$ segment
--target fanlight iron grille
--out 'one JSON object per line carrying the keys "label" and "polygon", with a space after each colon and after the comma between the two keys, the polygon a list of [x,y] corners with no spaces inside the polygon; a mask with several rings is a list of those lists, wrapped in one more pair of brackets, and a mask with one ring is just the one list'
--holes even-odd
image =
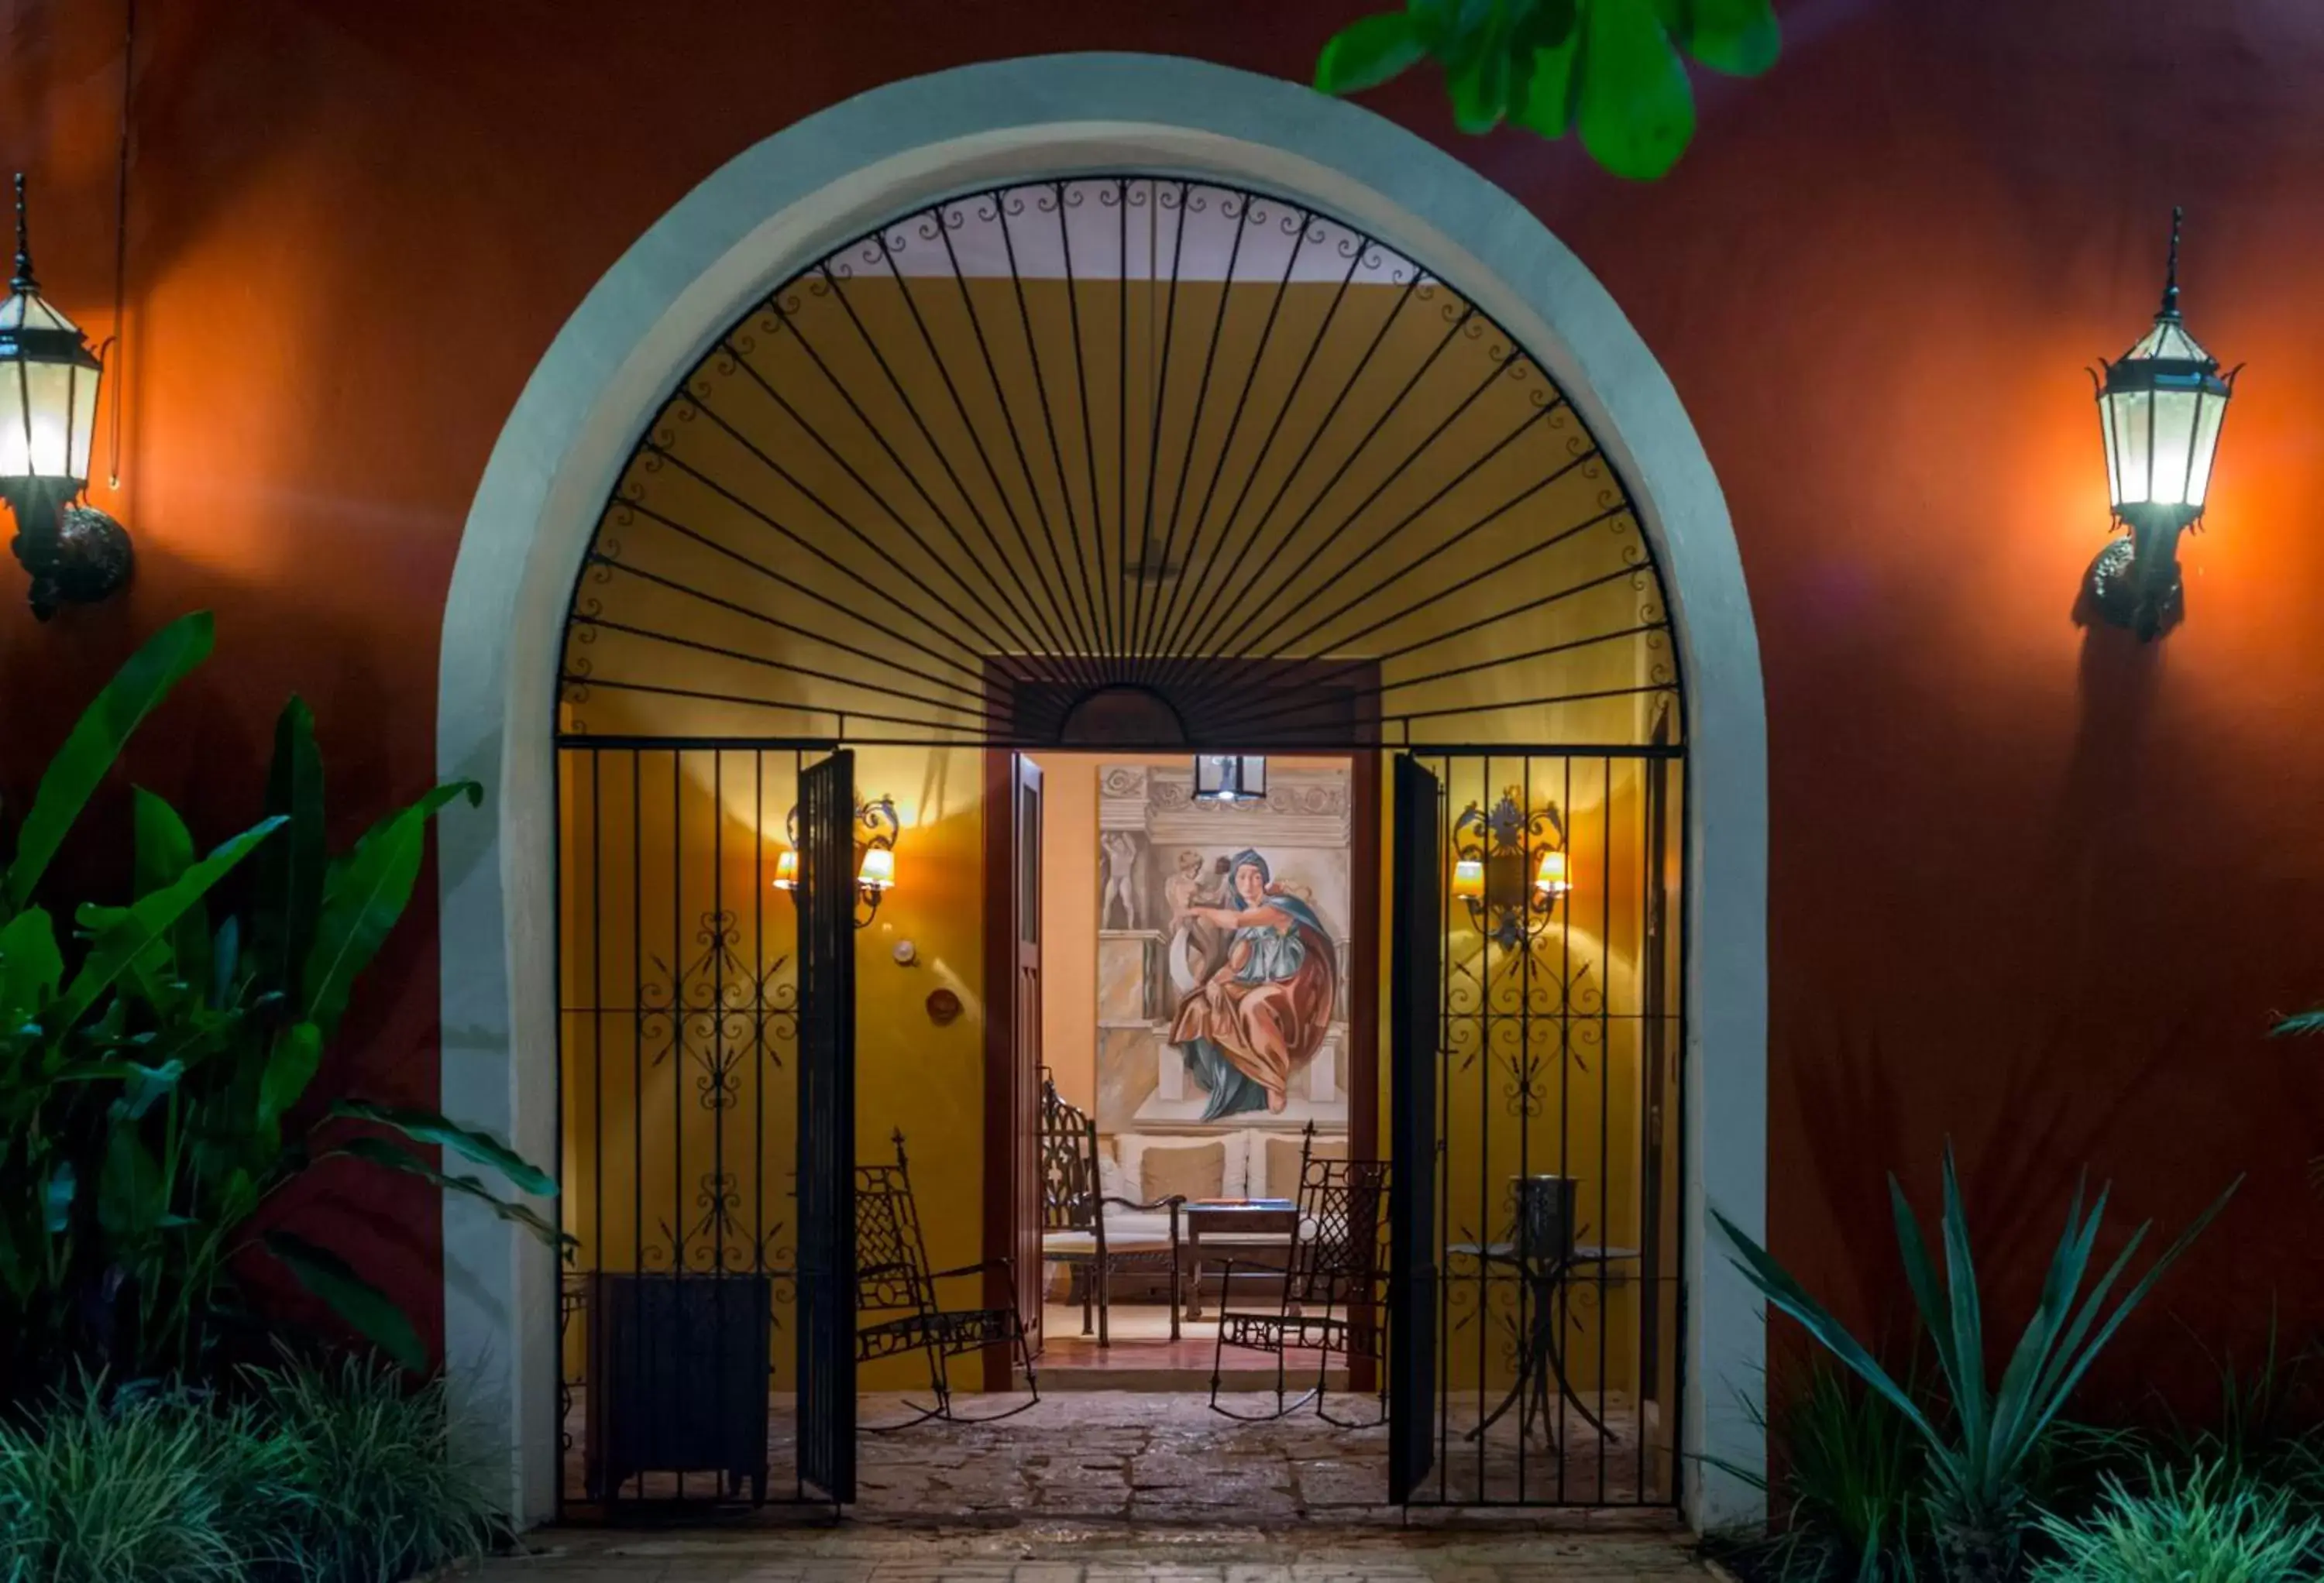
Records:
{"label": "fanlight iron grille", "polygon": [[927,744],[1168,746],[1642,742],[1679,686],[1663,592],[1630,496],[1566,392],[1475,303],[1373,237],[1300,204],[1211,182],[1106,175],[1011,186],[936,203],[868,233],[783,284],[718,337],[647,427],[608,502],[576,582],[562,664],[560,729],[569,736],[730,737]]}

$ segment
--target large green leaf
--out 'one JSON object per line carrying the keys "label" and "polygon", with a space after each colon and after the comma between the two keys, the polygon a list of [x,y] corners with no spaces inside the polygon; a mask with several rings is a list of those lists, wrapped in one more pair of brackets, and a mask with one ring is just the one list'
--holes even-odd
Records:
{"label": "large green leaf", "polygon": [[1577,122],[1582,143],[1594,160],[1609,172],[1635,179],[1655,179],[1666,173],[1692,140],[1695,118],[1691,86],[1658,17],[1646,0],[1590,0],[1582,14]]}
{"label": "large green leaf", "polygon": [[5,902],[11,912],[25,906],[68,833],[137,726],[182,677],[208,657],[213,645],[213,621],[208,612],[198,612],[180,618],[158,631],[121,668],[84,713],[46,769],[23,826],[5,880]]}
{"label": "large green leaf", "polygon": [[473,807],[481,804],[482,787],[472,781],[437,786],[417,802],[379,822],[333,870],[326,888],[314,941],[304,969],[305,1015],[330,1036],[343,1013],[355,979],[367,966],[410,901],[422,859],[428,819],[454,798],[465,796]]}
{"label": "large green leaf", "polygon": [[53,922],[44,909],[30,907],[12,916],[0,930],[0,1026],[14,1028],[35,1018],[57,989],[62,979],[63,961],[55,938]]}
{"label": "large green leaf", "polygon": [[1317,60],[1314,87],[1326,94],[1343,95],[1362,91],[1392,78],[1425,57],[1425,47],[1415,18],[1403,11],[1361,18],[1328,40]]}
{"label": "large green leaf", "polygon": [[389,1127],[419,1142],[434,1145],[495,1171],[524,1192],[541,1197],[553,1196],[559,1191],[554,1180],[503,1144],[485,1134],[461,1127],[436,1112],[385,1106],[357,1100],[344,1100],[333,1104],[331,1114],[337,1117],[364,1120]]}
{"label": "large green leaf", "polygon": [[190,908],[276,828],[281,820],[271,818],[231,839],[187,870],[174,883],[139,899],[100,932],[81,966],[44,1022],[52,1038],[71,1028],[133,964]]}
{"label": "large green leaf", "polygon": [[259,1087],[257,1123],[271,1141],[278,1137],[281,1119],[304,1094],[319,1067],[323,1045],[321,1030],[314,1022],[302,1020],[282,1028],[273,1042]]}
{"label": "large green leaf", "polygon": [[134,1126],[124,1125],[114,1127],[99,1176],[97,1208],[99,1226],[112,1238],[132,1240],[150,1231],[159,1223],[167,1209],[168,1184],[161,1167]]}
{"label": "large green leaf", "polygon": [[[134,790],[135,880],[134,894],[142,897],[176,882],[195,861],[194,842],[182,819],[166,800],[141,787]],[[171,980],[188,985],[197,995],[204,990],[209,973],[209,925],[207,907],[198,905],[187,908],[159,949],[167,959],[165,972]]]}
{"label": "large green leaf", "polygon": [[293,695],[278,718],[265,811],[288,820],[281,836],[261,853],[259,893],[263,903],[256,916],[254,944],[267,961],[280,964],[281,988],[290,1005],[304,1005],[301,980],[322,906],[327,862],[324,823],[324,772],[311,711],[302,700]]}
{"label": "large green leaf", "polygon": [[529,1206],[499,1198],[475,1177],[448,1175],[383,1137],[357,1137],[329,1152],[420,1178],[447,1192],[456,1192],[485,1204],[500,1219],[522,1227],[546,1244],[561,1251],[576,1241]]}
{"label": "large green leaf", "polygon": [[1911,1396],[1828,1310],[1805,1291],[1765,1249],[1715,1210],[1711,1218],[1736,1249],[1736,1265],[1767,1301],[1799,1322],[1843,1365],[1895,1405],[1918,1433],[1933,1445],[1941,1443],[1933,1427]]}
{"label": "large green leaf", "polygon": [[1672,37],[1691,58],[1713,69],[1731,75],[1756,76],[1773,67],[1780,52],[1781,29],[1768,0],[1657,0],[1658,10]]}
{"label": "large green leaf", "polygon": [[132,1063],[124,1063],[122,1093],[114,1102],[110,1112],[115,1118],[133,1123],[143,1118],[153,1106],[178,1090],[186,1068],[181,1061],[171,1059],[152,1066]]}
{"label": "large green leaf", "polygon": [[262,1238],[264,1247],[289,1268],[302,1286],[328,1304],[345,1321],[408,1370],[416,1373],[425,1369],[426,1351],[409,1317],[391,1298],[360,1275],[338,1255],[286,1231],[272,1230]]}
{"label": "large green leaf", "polygon": [[1576,78],[1574,69],[1580,53],[1576,41],[1570,38],[1555,47],[1536,50],[1527,78],[1525,97],[1513,116],[1519,124],[1548,139],[1563,138],[1573,121]]}

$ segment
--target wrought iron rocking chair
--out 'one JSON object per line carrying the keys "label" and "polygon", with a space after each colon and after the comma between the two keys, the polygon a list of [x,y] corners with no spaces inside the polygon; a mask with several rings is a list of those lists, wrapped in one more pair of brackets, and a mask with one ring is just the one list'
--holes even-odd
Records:
{"label": "wrought iron rocking chair", "polygon": [[[859,1364],[915,1351],[927,1354],[934,1404],[905,1404],[914,1415],[895,1423],[863,1425],[872,1432],[891,1432],[933,1420],[959,1423],[986,1422],[1013,1416],[1038,1404],[1039,1395],[1027,1331],[1015,1302],[1011,1260],[1004,1258],[932,1271],[909,1177],[903,1133],[894,1132],[895,1164],[855,1166],[857,1360]],[[1000,1412],[971,1416],[954,1411],[948,1361],[997,1346],[1013,1347],[1030,1398]],[[1009,1296],[998,1307],[946,1308],[938,1296],[938,1283],[984,1275],[999,1271]]]}
{"label": "wrought iron rocking chair", "polygon": [[[1280,1292],[1271,1311],[1262,1305],[1237,1306],[1233,1285],[1236,1264],[1231,1259],[1222,1269],[1218,1330],[1210,1398],[1211,1411],[1245,1422],[1277,1421],[1313,1401],[1319,1417],[1339,1427],[1369,1428],[1386,1419],[1383,1259],[1389,1189],[1388,1162],[1315,1159],[1312,1123],[1303,1136],[1296,1221],[1291,1247],[1282,1265]],[[1275,1412],[1240,1413],[1221,1404],[1223,1353],[1230,1346],[1269,1353],[1276,1358]],[[1378,1416],[1362,1422],[1337,1418],[1327,1410],[1327,1385],[1333,1358],[1370,1360],[1380,1383]],[[1318,1358],[1315,1384],[1295,1399],[1286,1400],[1286,1356],[1294,1349],[1314,1350]]]}
{"label": "wrought iron rocking chair", "polygon": [[[1109,1348],[1110,1291],[1112,1271],[1125,1262],[1167,1261],[1170,1304],[1170,1339],[1180,1339],[1182,1257],[1180,1214],[1185,1199],[1176,1194],[1144,1203],[1102,1193],[1098,1164],[1098,1139],[1094,1120],[1057,1094],[1051,1073],[1043,1068],[1040,1111],[1040,1157],[1042,1175],[1042,1245],[1044,1259],[1066,1265],[1082,1272],[1083,1335],[1090,1334],[1093,1303],[1099,1348]],[[1146,1214],[1167,1210],[1167,1233],[1139,1226],[1108,1225],[1105,1211],[1110,1206]]]}

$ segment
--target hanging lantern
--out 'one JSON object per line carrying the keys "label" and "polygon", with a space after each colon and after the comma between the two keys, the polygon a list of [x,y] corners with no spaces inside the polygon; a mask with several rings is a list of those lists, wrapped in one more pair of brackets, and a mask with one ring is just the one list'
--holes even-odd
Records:
{"label": "hanging lantern", "polygon": [[1235,804],[1264,801],[1267,795],[1267,764],[1264,756],[1197,755],[1194,760],[1194,798],[1205,803]]}
{"label": "hanging lantern", "polygon": [[126,531],[108,515],[77,501],[88,476],[102,366],[78,326],[42,298],[30,254],[24,177],[15,177],[16,252],[10,294],[0,305],[0,492],[17,520],[14,552],[32,577],[30,600],[35,616],[45,621],[62,603],[100,600],[122,585],[131,570],[132,552]]}
{"label": "hanging lantern", "polygon": [[2114,522],[2126,534],[2100,554],[2088,575],[2092,604],[2107,620],[2151,639],[2177,621],[2183,594],[2176,556],[2179,535],[2200,522],[2235,371],[2221,376],[2218,362],[2189,334],[2181,319],[2176,275],[2181,211],[2174,207],[2165,282],[2159,311],[2150,330],[2116,362],[2102,362],[2103,374],[2095,373]]}

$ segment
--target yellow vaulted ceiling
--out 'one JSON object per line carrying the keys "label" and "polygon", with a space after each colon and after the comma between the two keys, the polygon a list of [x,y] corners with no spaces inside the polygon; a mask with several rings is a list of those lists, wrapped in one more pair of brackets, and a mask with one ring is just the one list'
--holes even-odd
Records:
{"label": "yellow vaulted ceiling", "polygon": [[[1677,679],[1663,593],[1623,483],[1545,371],[1458,293],[1357,232],[1276,199],[1179,180],[1102,178],[1021,187],[944,203],[846,246],[779,290],[719,338],[640,437],[577,577],[563,663],[561,729],[573,734],[1023,743],[1142,738],[1151,745],[1628,744],[1678,727]],[[1086,699],[1129,694],[1128,713],[1084,711]]]}

